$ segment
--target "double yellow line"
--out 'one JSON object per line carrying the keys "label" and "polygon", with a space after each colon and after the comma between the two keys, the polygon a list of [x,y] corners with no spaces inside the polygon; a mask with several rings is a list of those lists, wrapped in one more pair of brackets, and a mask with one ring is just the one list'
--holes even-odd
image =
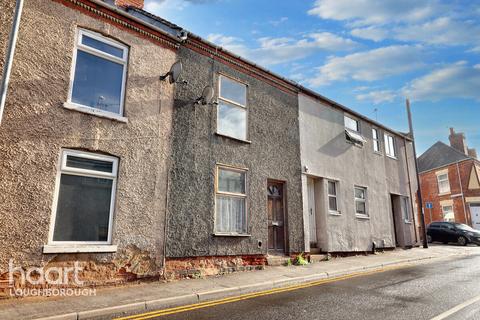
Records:
{"label": "double yellow line", "polygon": [[297,285],[288,286],[288,287],[272,289],[254,293],[245,294],[241,295],[217,300],[177,307],[159,310],[131,316],[117,318],[114,320],[142,320],[179,313],[225,304],[259,297],[269,295],[301,289],[316,286],[323,284],[344,280],[356,277],[369,275],[382,272],[408,267],[409,265],[403,265],[401,266],[387,267],[371,271],[359,272],[337,277],[309,282]]}

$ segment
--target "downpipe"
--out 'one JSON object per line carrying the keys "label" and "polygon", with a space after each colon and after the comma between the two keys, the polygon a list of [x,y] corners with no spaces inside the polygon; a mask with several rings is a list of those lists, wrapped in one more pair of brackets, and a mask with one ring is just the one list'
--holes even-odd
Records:
{"label": "downpipe", "polygon": [[7,53],[4,67],[3,71],[3,75],[0,90],[0,124],[1,124],[4,108],[6,101],[7,91],[10,79],[11,72],[16,45],[18,36],[19,29],[21,16],[23,10],[24,0],[16,0],[16,6],[14,15],[12,28],[9,39],[9,43],[7,49]]}

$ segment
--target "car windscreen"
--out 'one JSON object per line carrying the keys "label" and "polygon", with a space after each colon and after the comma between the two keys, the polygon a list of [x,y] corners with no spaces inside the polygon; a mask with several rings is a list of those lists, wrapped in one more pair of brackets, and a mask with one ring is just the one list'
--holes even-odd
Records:
{"label": "car windscreen", "polygon": [[455,224],[455,227],[462,230],[467,231],[474,231],[472,232],[478,231],[474,229],[467,225],[463,224]]}

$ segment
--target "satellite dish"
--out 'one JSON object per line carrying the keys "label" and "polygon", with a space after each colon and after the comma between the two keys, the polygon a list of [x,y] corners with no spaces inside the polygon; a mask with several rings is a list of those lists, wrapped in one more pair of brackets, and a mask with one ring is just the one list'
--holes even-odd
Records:
{"label": "satellite dish", "polygon": [[208,85],[203,89],[201,97],[197,99],[197,102],[201,103],[203,105],[209,104],[211,103],[214,96],[214,89],[210,86]]}
{"label": "satellite dish", "polygon": [[169,72],[162,76],[160,76],[160,80],[164,81],[168,76],[169,78],[169,83],[172,84],[177,82],[182,72],[183,68],[181,61],[176,61],[171,67]]}

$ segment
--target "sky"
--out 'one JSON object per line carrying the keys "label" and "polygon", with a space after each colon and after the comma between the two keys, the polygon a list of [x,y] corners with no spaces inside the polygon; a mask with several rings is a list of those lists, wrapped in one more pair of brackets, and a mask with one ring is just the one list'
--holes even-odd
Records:
{"label": "sky", "polygon": [[461,0],[273,0],[145,0],[145,10],[162,17],[210,41],[244,57],[390,127],[403,132],[409,131],[405,108],[405,98],[410,98],[418,153],[422,153],[439,140],[448,143],[449,127],[466,134],[468,146],[480,150],[480,1]]}

